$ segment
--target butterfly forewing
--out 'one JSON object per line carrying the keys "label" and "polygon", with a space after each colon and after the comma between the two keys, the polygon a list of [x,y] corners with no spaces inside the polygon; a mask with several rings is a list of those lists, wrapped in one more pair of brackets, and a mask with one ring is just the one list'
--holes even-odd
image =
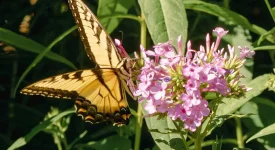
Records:
{"label": "butterfly forewing", "polygon": [[63,98],[76,99],[76,111],[78,115],[82,116],[85,120],[92,123],[107,122],[111,122],[120,126],[128,123],[130,114],[126,98],[125,89],[121,88],[124,81],[119,79],[116,73],[116,69],[90,69],[88,70],[82,70],[74,72],[64,74],[48,78],[37,82],[28,86],[21,90],[21,93],[29,95],[39,95],[47,97]]}
{"label": "butterfly forewing", "polygon": [[101,68],[116,68],[121,61],[122,59],[118,51],[109,35],[107,33],[103,26],[100,24],[98,20],[95,16],[84,3],[80,0],[69,0],[69,5],[71,9],[76,22],[77,23],[81,38],[84,44],[85,49],[89,58],[93,61]]}
{"label": "butterfly forewing", "polygon": [[111,122],[115,125],[121,126],[127,124],[129,120],[130,114],[126,97],[126,90],[132,97],[132,94],[128,87],[128,84],[131,80],[131,74],[129,70],[129,66],[123,54],[123,58],[107,33],[95,16],[81,0],[69,0],[69,5],[71,9],[79,30],[81,38],[84,44],[85,49],[89,58],[97,64],[99,68],[87,70],[81,70],[52,77],[42,80],[28,86],[21,90],[21,93],[28,95],[39,95],[47,97],[61,98],[74,99],[75,100],[76,113],[84,118],[84,120],[92,123]]}

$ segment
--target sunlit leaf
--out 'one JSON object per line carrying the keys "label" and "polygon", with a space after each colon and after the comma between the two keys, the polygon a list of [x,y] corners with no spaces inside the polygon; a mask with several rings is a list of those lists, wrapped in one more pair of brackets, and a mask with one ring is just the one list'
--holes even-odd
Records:
{"label": "sunlit leaf", "polygon": [[268,135],[273,134],[275,134],[275,123],[271,125],[264,128],[254,135],[247,140],[246,142],[249,142],[254,139]]}
{"label": "sunlit leaf", "polygon": [[102,25],[104,26],[108,33],[111,33],[118,25],[121,21],[121,19],[119,18],[107,18],[104,16],[120,15],[122,16],[127,14],[127,13],[130,7],[131,8],[134,3],[134,0],[126,0],[128,1],[122,0],[100,0],[99,3],[97,11],[97,14]]}
{"label": "sunlit leaf", "polygon": [[177,44],[176,44],[178,36],[182,35],[182,42],[183,50],[185,49],[185,45],[187,37],[188,20],[187,19],[185,10],[184,5],[182,0],[175,0],[171,1],[163,0],[138,0],[139,4],[143,13],[144,13],[147,26],[153,40],[155,44],[162,42],[166,42],[171,39],[173,45],[177,47]]}

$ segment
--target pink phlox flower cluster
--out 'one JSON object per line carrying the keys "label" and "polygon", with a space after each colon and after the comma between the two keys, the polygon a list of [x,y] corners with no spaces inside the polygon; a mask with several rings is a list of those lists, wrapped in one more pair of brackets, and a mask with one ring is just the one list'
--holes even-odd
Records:
{"label": "pink phlox flower cluster", "polygon": [[[172,46],[170,41],[164,43],[160,43],[152,48],[154,50],[145,50],[141,45],[141,50],[144,60],[144,65],[138,77],[139,82],[134,93],[135,96],[139,96],[139,102],[145,101],[145,110],[151,115],[165,114],[173,120],[182,120],[184,123],[184,128],[193,132],[201,125],[204,118],[210,114],[210,110],[208,106],[208,101],[202,96],[209,92],[214,92],[223,96],[227,96],[231,93],[231,88],[229,83],[227,77],[237,69],[233,68],[227,67],[228,61],[234,61],[229,59],[224,49],[218,50],[218,48],[221,38],[229,31],[226,31],[222,28],[219,27],[214,30],[218,35],[215,43],[210,46],[210,39],[208,33],[206,37],[206,47],[200,46],[199,51],[192,49],[190,40],[187,44],[187,49],[185,57],[181,55],[182,46],[181,35],[178,39],[178,50],[181,52],[177,52],[175,47]],[[241,55],[238,62],[242,62],[241,58],[247,58],[252,57],[253,53],[246,47],[241,48]],[[230,58],[236,57],[234,49],[230,48],[229,51]]]}

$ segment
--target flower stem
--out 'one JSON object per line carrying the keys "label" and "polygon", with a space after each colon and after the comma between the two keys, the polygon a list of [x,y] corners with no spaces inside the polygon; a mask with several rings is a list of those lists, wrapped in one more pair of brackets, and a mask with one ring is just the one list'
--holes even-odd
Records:
{"label": "flower stem", "polygon": [[221,98],[217,98],[215,101],[215,103],[212,109],[212,114],[209,116],[209,120],[206,127],[205,128],[202,134],[201,135],[201,141],[205,140],[204,139],[207,135],[210,129],[211,123],[212,121],[215,117],[219,102],[223,99]]}
{"label": "flower stem", "polygon": [[241,122],[239,118],[235,118],[236,124],[236,132],[237,140],[238,148],[244,148],[243,138],[242,129]]}
{"label": "flower stem", "polygon": [[140,147],[141,131],[143,122],[142,109],[141,105],[139,104],[138,103],[137,114],[137,122],[136,129],[135,134],[136,132],[135,137],[135,141],[134,150],[139,150],[140,148]]}
{"label": "flower stem", "polygon": [[185,139],[186,139],[182,133],[182,131],[178,124],[174,121],[172,121],[175,126],[177,129],[182,139],[184,147],[185,147],[185,150],[189,150],[189,148],[187,144]]}
{"label": "flower stem", "polygon": [[[142,109],[141,104],[138,104],[137,113],[137,125],[136,129],[134,150],[139,150],[140,148],[141,131],[143,122]],[[141,37],[140,35],[141,39],[140,39],[141,41],[141,46],[142,44],[145,48],[146,46],[146,26],[144,17],[143,13],[141,13],[141,17],[140,21],[141,27]]]}
{"label": "flower stem", "polygon": [[196,132],[195,136],[196,134],[196,139],[194,143],[195,149],[196,150],[201,150],[202,149],[201,145],[202,143],[202,139],[205,137],[202,137],[200,133],[201,131],[201,126],[197,128]]}

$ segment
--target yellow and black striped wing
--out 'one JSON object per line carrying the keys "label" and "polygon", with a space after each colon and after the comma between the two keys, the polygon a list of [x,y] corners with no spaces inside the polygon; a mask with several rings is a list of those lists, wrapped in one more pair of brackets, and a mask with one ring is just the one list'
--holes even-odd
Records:
{"label": "yellow and black striped wing", "polygon": [[21,93],[28,95],[39,95],[47,97],[61,98],[74,99],[76,100],[75,105],[76,109],[76,113],[84,118],[84,120],[92,123],[109,122],[119,126],[123,125],[128,124],[130,115],[130,111],[127,104],[125,89],[121,87],[126,83],[118,77],[116,69],[91,69],[87,70],[80,70],[75,72],[67,73],[60,75],[51,77],[37,82],[28,86],[21,90]]}
{"label": "yellow and black striped wing", "polygon": [[89,58],[93,61],[101,68],[117,68],[118,64],[121,62],[122,58],[112,40],[104,28],[92,12],[82,1],[83,0],[69,0],[69,5],[71,9],[76,22],[78,26],[78,29],[86,51]]}

